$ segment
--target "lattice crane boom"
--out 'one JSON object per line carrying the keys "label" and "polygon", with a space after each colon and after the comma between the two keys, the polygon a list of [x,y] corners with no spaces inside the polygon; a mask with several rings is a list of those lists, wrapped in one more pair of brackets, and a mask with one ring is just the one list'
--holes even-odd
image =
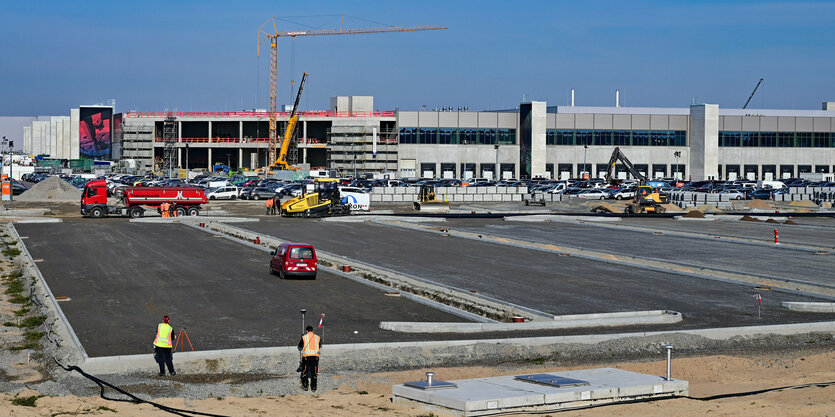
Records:
{"label": "lattice crane boom", "polygon": [[[279,37],[288,37],[293,38],[301,36],[345,35],[360,34],[440,30],[448,29],[446,27],[428,26],[400,27],[396,26],[371,28],[343,29],[341,21],[339,29],[306,30],[298,31],[278,31],[274,16],[260,26],[258,30],[258,53],[260,57],[260,45],[269,40],[270,48],[270,108],[269,131],[269,161],[275,161],[277,156],[277,123],[276,119],[277,109],[277,83],[278,63],[277,42]],[[264,30],[272,23],[272,32]]]}

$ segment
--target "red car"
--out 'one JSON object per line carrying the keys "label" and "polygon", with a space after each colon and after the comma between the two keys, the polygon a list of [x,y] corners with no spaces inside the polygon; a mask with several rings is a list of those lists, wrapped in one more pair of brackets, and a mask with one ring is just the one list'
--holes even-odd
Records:
{"label": "red car", "polygon": [[317,271],[317,259],[314,247],[311,245],[299,243],[282,243],[275,251],[271,252],[272,256],[269,271],[271,275],[277,275],[283,279],[293,277],[315,279]]}

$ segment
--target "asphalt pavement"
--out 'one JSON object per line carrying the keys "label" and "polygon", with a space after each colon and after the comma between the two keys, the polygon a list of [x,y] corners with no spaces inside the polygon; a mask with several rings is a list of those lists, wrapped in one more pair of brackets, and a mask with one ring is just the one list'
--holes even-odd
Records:
{"label": "asphalt pavement", "polygon": [[[514,247],[397,228],[369,223],[347,223],[295,218],[276,218],[238,226],[286,240],[310,243],[322,250],[418,277],[422,279],[481,294],[552,314],[573,314],[665,309],[682,312],[685,318],[679,328],[692,328],[785,323],[833,319],[833,315],[800,314],[779,309],[780,301],[818,301],[813,298],[778,292],[763,294],[763,318],[756,317],[756,305],[753,301],[754,289],[748,286],[617,265]],[[609,247],[611,240],[593,241],[593,248]],[[677,242],[683,252],[694,246],[693,241]],[[459,225],[455,222],[445,222],[443,227]],[[505,223],[499,220],[481,222]],[[482,228],[494,230],[483,223]],[[553,234],[554,230],[542,229]],[[644,242],[632,242],[634,246]]]}
{"label": "asphalt pavement", "polygon": [[195,350],[296,345],[302,332],[301,307],[307,310],[307,324],[316,325],[321,314],[325,313],[325,343],[358,343],[418,340],[420,335],[399,334],[378,329],[379,321],[466,321],[458,317],[399,297],[391,297],[378,290],[329,273],[320,272],[316,280],[282,280],[268,273],[269,254],[183,225],[130,223],[125,219],[80,219],[51,224],[17,224],[17,229],[37,263],[54,295],[70,297],[59,303],[89,356],[150,353],[157,325],[167,313],[176,332],[185,329]]}

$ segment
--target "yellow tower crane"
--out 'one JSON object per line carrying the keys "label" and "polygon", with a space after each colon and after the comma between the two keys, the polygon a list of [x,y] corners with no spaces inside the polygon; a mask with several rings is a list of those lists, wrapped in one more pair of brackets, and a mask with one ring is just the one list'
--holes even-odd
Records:
{"label": "yellow tower crane", "polygon": [[[270,105],[269,128],[269,160],[273,165],[277,159],[277,123],[276,119],[277,105],[277,83],[278,61],[277,42],[279,37],[289,37],[294,39],[299,36],[343,35],[377,33],[440,30],[448,29],[444,27],[427,26],[399,27],[394,26],[388,27],[343,29],[342,24],[344,20],[344,14],[338,29],[288,31],[278,32],[274,17],[269,19],[258,28],[258,53],[260,57],[260,46],[268,39],[270,46]],[[272,33],[264,29],[272,22]]]}

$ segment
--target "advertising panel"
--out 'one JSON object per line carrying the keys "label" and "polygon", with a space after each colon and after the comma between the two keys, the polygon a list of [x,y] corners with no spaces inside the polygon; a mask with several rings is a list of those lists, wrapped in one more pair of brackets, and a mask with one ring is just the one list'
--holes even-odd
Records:
{"label": "advertising panel", "polygon": [[368,193],[357,191],[349,191],[340,189],[340,194],[342,198],[342,204],[351,206],[351,212],[358,211],[370,211],[370,196]]}
{"label": "advertising panel", "polygon": [[113,107],[80,107],[79,120],[79,155],[81,158],[94,159],[110,159],[112,147],[112,127]]}

